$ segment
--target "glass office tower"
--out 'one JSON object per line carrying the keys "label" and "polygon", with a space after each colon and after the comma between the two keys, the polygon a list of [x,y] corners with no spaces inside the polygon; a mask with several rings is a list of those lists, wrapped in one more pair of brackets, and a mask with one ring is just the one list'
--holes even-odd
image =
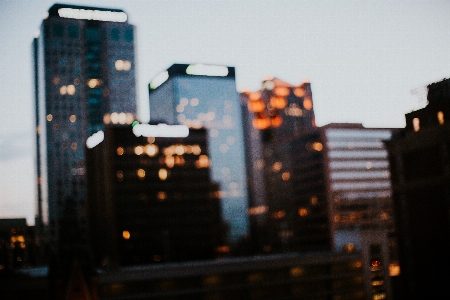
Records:
{"label": "glass office tower", "polygon": [[51,7],[42,23],[39,36],[34,39],[33,47],[35,90],[38,205],[37,227],[48,223],[50,232],[50,241],[57,251],[64,244],[78,242],[85,244],[87,232],[85,152],[87,138],[102,130],[104,122],[114,117],[117,122],[124,124],[132,122],[136,111],[135,86],[134,26],[128,23],[126,14],[123,10],[56,4]]}
{"label": "glass office tower", "polygon": [[222,207],[223,217],[229,228],[229,235],[232,241],[237,241],[247,233],[248,226],[247,215],[247,193],[244,148],[242,120],[239,98],[236,88],[234,67],[194,64],[175,64],[154,78],[149,85],[150,113],[150,123],[184,124],[192,128],[204,127],[208,129],[208,142],[210,149],[212,179],[220,184],[220,195],[222,199]]}

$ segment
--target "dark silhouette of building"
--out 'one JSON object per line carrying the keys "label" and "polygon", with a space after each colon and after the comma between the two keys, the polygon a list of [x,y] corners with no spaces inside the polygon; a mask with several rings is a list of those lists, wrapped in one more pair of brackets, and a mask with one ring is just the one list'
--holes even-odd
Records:
{"label": "dark silhouette of building", "polygon": [[149,83],[150,121],[154,123],[160,122],[168,124],[182,124],[192,128],[204,127],[208,129],[208,142],[211,161],[211,171],[212,179],[219,184],[221,198],[222,214],[230,229],[229,236],[230,242],[237,242],[248,234],[248,219],[246,213],[248,202],[245,163],[245,154],[241,110],[235,80],[235,71],[233,67],[199,64],[175,64],[158,75]]}
{"label": "dark silhouette of building", "polygon": [[399,236],[399,253],[404,299],[433,298],[450,298],[450,293],[448,287],[450,276],[448,271],[450,267],[450,216],[450,124],[448,120],[450,116],[450,79],[446,79],[428,85],[428,105],[422,109],[406,114],[406,127],[391,140],[386,143],[389,154],[396,224]]}
{"label": "dark silhouette of building", "polygon": [[[162,125],[136,124],[132,127],[128,125],[109,125],[105,127],[104,141],[88,150],[88,171],[91,238],[97,266],[108,267],[195,260],[211,259],[227,254],[230,248],[224,245],[225,229],[222,218],[218,185],[210,180],[210,159],[207,141],[207,131],[203,129],[191,129],[187,137],[151,137],[156,134],[144,131],[150,128],[160,128]],[[177,127],[164,125],[163,134],[168,134],[168,129]]]}

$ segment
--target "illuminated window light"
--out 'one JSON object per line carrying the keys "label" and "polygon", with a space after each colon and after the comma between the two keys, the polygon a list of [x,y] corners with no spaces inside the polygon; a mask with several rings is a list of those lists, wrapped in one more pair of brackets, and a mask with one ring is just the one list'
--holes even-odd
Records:
{"label": "illuminated window light", "polygon": [[303,217],[308,215],[308,210],[305,208],[299,208],[298,211],[298,215]]}
{"label": "illuminated window light", "polygon": [[119,70],[120,71],[124,69],[124,61],[122,60],[116,60],[115,65],[116,70]]}
{"label": "illuminated window light", "polygon": [[137,146],[134,148],[134,152],[136,155],[140,155],[144,153],[144,150],[142,146]]}
{"label": "illuminated window light", "polygon": [[131,62],[127,60],[123,61],[123,70],[125,71],[129,71],[131,68]]}
{"label": "illuminated window light", "polygon": [[293,277],[298,277],[303,275],[304,273],[304,269],[301,267],[292,267],[290,271],[290,275]]}
{"label": "illuminated window light", "polygon": [[275,211],[277,212],[272,213],[272,218],[277,219],[279,219],[284,218],[286,213],[284,212],[286,211],[281,210],[279,211]]}
{"label": "illuminated window light", "polygon": [[116,124],[118,124],[119,120],[119,116],[118,113],[114,112],[112,113],[111,113],[110,117],[111,123]]}
{"label": "illuminated window light", "polygon": [[111,118],[109,114],[105,114],[103,118],[104,125],[105,124],[109,124],[111,122]]}
{"label": "illuminated window light", "polygon": [[53,118],[52,114],[48,114],[46,117],[47,121],[51,122],[53,119]]}
{"label": "illuminated window light", "polygon": [[191,75],[213,76],[227,76],[229,72],[228,67],[224,66],[211,65],[197,64],[190,64],[186,69],[186,74]]}
{"label": "illuminated window light", "polygon": [[255,206],[257,207],[252,207],[248,209],[247,210],[247,214],[250,215],[259,215],[264,214],[268,211],[268,207],[266,206]]}
{"label": "illuminated window light", "polygon": [[440,125],[443,125],[445,121],[444,118],[444,113],[441,111],[440,110],[437,114],[438,121]]}
{"label": "illuminated window light", "polygon": [[129,231],[124,231],[123,230],[122,235],[125,240],[129,240],[131,236]]}
{"label": "illuminated window light", "polygon": [[146,174],[145,170],[141,169],[138,169],[136,172],[139,179],[143,179],[145,178],[145,174]]}
{"label": "illuminated window light", "polygon": [[55,84],[56,85],[60,83],[60,78],[58,77],[54,77],[52,81],[54,85]]}
{"label": "illuminated window light", "polygon": [[65,95],[67,92],[67,87],[65,86],[61,86],[60,89],[60,93],[61,95]]}
{"label": "illuminated window light", "polygon": [[158,147],[156,145],[150,144],[145,146],[145,152],[148,156],[153,157],[158,153]]}
{"label": "illuminated window light", "polygon": [[163,181],[167,179],[168,175],[168,171],[165,169],[163,168],[158,171],[158,177],[161,178],[159,179]]}
{"label": "illuminated window light", "polygon": [[166,156],[165,161],[166,166],[169,168],[173,168],[175,164],[175,158],[172,156]]}
{"label": "illuminated window light", "polygon": [[122,12],[109,11],[93,10],[86,9],[64,8],[60,8],[58,11],[58,15],[62,18],[78,19],[87,20],[109,21],[110,22],[127,22],[127,17],[126,13]]}
{"label": "illuminated window light", "polygon": [[120,114],[119,112],[118,119],[119,124],[126,124],[127,118],[126,114],[123,112],[121,112]]}
{"label": "illuminated window light", "polygon": [[312,102],[310,98],[305,98],[303,102],[303,106],[305,110],[311,110],[312,108]]}
{"label": "illuminated window light", "polygon": [[163,191],[161,191],[157,193],[157,199],[162,202],[163,200],[164,202],[167,198],[167,193]]}
{"label": "illuminated window light", "polygon": [[285,87],[275,87],[275,89],[273,91],[277,96],[282,97],[288,96],[290,93],[290,92],[289,88]]}
{"label": "illuminated window light", "polygon": [[210,162],[208,156],[206,155],[200,155],[198,159],[195,163],[196,167],[199,168],[208,168],[210,166]]}
{"label": "illuminated window light", "polygon": [[261,96],[261,92],[257,91],[258,92],[253,92],[249,94],[249,100],[253,101],[260,100]]}
{"label": "illuminated window light", "polygon": [[183,105],[179,105],[176,107],[176,111],[179,113],[185,112],[184,111],[184,106]]}
{"label": "illuminated window light", "polygon": [[98,79],[90,79],[87,84],[89,84],[87,85],[91,88],[95,88],[101,85],[102,83],[102,81]]}
{"label": "illuminated window light", "polygon": [[122,147],[118,147],[117,150],[117,154],[120,156],[124,154],[124,149]]}
{"label": "illuminated window light", "polygon": [[184,146],[182,145],[176,145],[175,149],[175,153],[178,155],[183,155],[185,151]]}
{"label": "illuminated window light", "polygon": [[71,115],[69,118],[70,122],[74,123],[75,121],[76,123],[76,116],[75,115]]}
{"label": "illuminated window light", "polygon": [[389,272],[390,276],[399,276],[400,274],[400,265],[397,263],[391,263],[389,266]]}
{"label": "illuminated window light", "polygon": [[305,90],[303,88],[299,87],[294,89],[294,94],[298,97],[303,97],[305,94]]}
{"label": "illuminated window light", "polygon": [[68,85],[67,88],[67,94],[70,95],[74,95],[76,91],[75,86],[73,85]]}
{"label": "illuminated window light", "polygon": [[284,181],[288,181],[290,178],[290,173],[289,172],[285,172],[282,174],[282,178]]}
{"label": "illuminated window light", "polygon": [[189,101],[187,98],[181,98],[180,101],[180,105],[184,106],[188,105]]}
{"label": "illuminated window light", "polygon": [[72,150],[76,150],[77,148],[77,143],[76,142],[72,142],[71,144],[71,148]]}
{"label": "illuminated window light", "polygon": [[120,171],[117,171],[116,175],[118,180],[121,181],[123,181],[124,176],[123,171],[119,170]]}
{"label": "illuminated window light", "polygon": [[318,203],[318,197],[316,196],[312,196],[310,200],[310,203],[313,205],[317,205]]}
{"label": "illuminated window light", "polygon": [[154,138],[156,137],[148,137],[147,140],[148,143],[150,144],[154,143],[156,139]]}
{"label": "illuminated window light", "polygon": [[192,153],[195,155],[200,155],[201,153],[201,149],[199,145],[193,145],[192,148]]}
{"label": "illuminated window light", "polygon": [[126,124],[132,124],[134,120],[134,117],[132,113],[126,113]]}
{"label": "illuminated window light", "polygon": [[322,143],[318,142],[314,142],[311,147],[313,150],[318,151],[322,151],[323,147]]}
{"label": "illuminated window light", "polygon": [[161,85],[169,78],[169,74],[168,71],[163,71],[154,78],[150,83],[150,89],[155,89]]}
{"label": "illuminated window light", "polygon": [[413,130],[416,132],[420,130],[420,120],[419,118],[415,118],[412,120],[413,126]]}
{"label": "illuminated window light", "polygon": [[275,162],[272,167],[272,169],[275,173],[276,172],[280,171],[282,167],[282,163],[280,162]]}
{"label": "illuminated window light", "polygon": [[86,140],[86,145],[88,148],[92,148],[96,146],[101,143],[104,139],[104,132],[102,131],[97,131],[99,132],[95,133]]}

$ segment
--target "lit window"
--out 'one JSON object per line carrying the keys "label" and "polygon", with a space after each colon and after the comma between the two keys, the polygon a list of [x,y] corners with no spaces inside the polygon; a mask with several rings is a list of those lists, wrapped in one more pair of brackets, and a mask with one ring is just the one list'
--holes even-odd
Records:
{"label": "lit window", "polygon": [[118,120],[120,124],[126,124],[127,118],[126,114],[123,112],[121,112],[118,116]]}
{"label": "lit window", "polygon": [[124,176],[123,171],[120,170],[116,172],[118,173],[116,174],[117,178],[119,181],[123,181]]}
{"label": "lit window", "polygon": [[76,91],[75,86],[73,85],[68,85],[67,88],[67,94],[72,95],[74,95]]}
{"label": "lit window", "polygon": [[119,155],[123,155],[124,153],[124,149],[122,147],[118,147],[117,150],[117,154]]}
{"label": "lit window", "polygon": [[210,163],[209,159],[207,155],[200,155],[198,160],[195,163],[197,168],[205,168],[209,167]]}
{"label": "lit window", "polygon": [[123,61],[123,70],[125,71],[129,71],[131,68],[131,62],[127,60]]}
{"label": "lit window", "polygon": [[310,203],[313,205],[317,205],[318,203],[318,197],[316,196],[312,196],[310,200]]}
{"label": "lit window", "polygon": [[167,193],[163,191],[161,191],[157,193],[157,199],[162,202],[163,200],[164,202],[167,198]]}
{"label": "lit window", "polygon": [[122,234],[123,238],[127,240],[130,239],[130,235],[131,236],[129,231],[123,231]]}
{"label": "lit window", "polygon": [[109,114],[105,114],[103,118],[104,125],[105,124],[109,124],[111,122],[111,118]]}
{"label": "lit window", "polygon": [[184,112],[184,106],[180,105],[179,104],[176,108],[176,110],[179,114],[180,113]]}
{"label": "lit window", "polygon": [[134,151],[136,155],[140,155],[143,154],[144,150],[142,146],[136,146],[134,149]]}
{"label": "lit window", "polygon": [[165,161],[166,166],[169,168],[173,168],[175,164],[175,158],[172,156],[166,156]]}
{"label": "lit window", "polygon": [[167,179],[168,175],[168,171],[165,169],[163,168],[159,170],[158,175],[161,181],[162,179],[163,181]]}
{"label": "lit window", "polygon": [[148,137],[147,140],[148,143],[151,144],[155,142],[155,137]]}
{"label": "lit window", "polygon": [[102,81],[101,83],[101,80],[97,79],[90,79],[88,82],[88,86],[91,88],[95,88],[101,85]]}
{"label": "lit window", "polygon": [[111,121],[113,124],[117,124],[119,121],[119,115],[115,112],[113,112],[110,117]]}
{"label": "lit window", "polygon": [[126,123],[128,124],[132,124],[134,120],[134,117],[132,113],[126,113]]}
{"label": "lit window", "polygon": [[148,156],[153,157],[158,153],[158,148],[157,146],[153,144],[150,144],[145,146],[145,152]]}
{"label": "lit window", "polygon": [[70,122],[74,123],[76,120],[76,116],[75,115],[71,115],[69,118]]}
{"label": "lit window", "polygon": [[305,208],[299,208],[298,211],[299,216],[305,217],[304,216],[308,215],[308,210]]}
{"label": "lit window", "polygon": [[58,77],[54,77],[56,78],[53,78],[53,84],[55,84],[55,85],[59,84],[60,80]]}
{"label": "lit window", "polygon": [[187,105],[189,101],[188,100],[187,98],[181,98],[180,101],[180,105],[185,106]]}
{"label": "lit window", "polygon": [[391,263],[389,266],[389,272],[390,276],[399,276],[400,274],[400,265],[397,263]]}
{"label": "lit window", "polygon": [[282,178],[284,181],[288,181],[290,178],[290,173],[289,172],[285,172],[282,174]]}
{"label": "lit window", "polygon": [[67,87],[65,86],[61,86],[60,90],[60,94],[63,95],[65,95],[67,92]]}
{"label": "lit window", "polygon": [[273,165],[272,169],[275,173],[276,172],[280,171],[282,167],[282,163],[280,162],[275,162]]}
{"label": "lit window", "polygon": [[137,171],[137,175],[139,178],[140,179],[144,179],[145,177],[145,170],[141,169],[138,169]]}
{"label": "lit window", "polygon": [[124,69],[124,61],[122,60],[116,60],[115,65],[116,70],[119,70],[120,71]]}
{"label": "lit window", "polygon": [[303,97],[305,94],[305,92],[303,88],[297,87],[299,88],[295,88],[294,90],[294,94],[298,97]]}
{"label": "lit window", "polygon": [[318,142],[314,142],[311,147],[311,148],[316,151],[320,151],[324,148],[323,147],[322,143]]}
{"label": "lit window", "polygon": [[292,277],[298,277],[303,275],[304,273],[304,269],[301,267],[293,267],[292,269],[291,267],[290,273]]}
{"label": "lit window", "polygon": [[412,120],[413,126],[413,130],[416,132],[420,130],[420,120],[419,118],[415,118]]}
{"label": "lit window", "polygon": [[71,148],[72,150],[76,150],[77,148],[77,143],[76,142],[72,142],[71,144]]}
{"label": "lit window", "polygon": [[195,155],[200,155],[201,153],[201,149],[199,145],[193,145],[192,148],[192,153]]}
{"label": "lit window", "polygon": [[310,98],[305,98],[303,102],[303,106],[305,110],[311,110],[312,108],[312,102]]}
{"label": "lit window", "polygon": [[53,118],[52,114],[48,114],[46,117],[47,121],[51,122]]}
{"label": "lit window", "polygon": [[440,125],[443,125],[445,120],[444,119],[444,113],[441,111],[440,110],[437,114],[437,117]]}
{"label": "lit window", "polygon": [[284,212],[286,211],[281,210],[279,211],[275,211],[277,212],[272,213],[272,218],[277,219],[279,219],[284,218],[286,213]]}

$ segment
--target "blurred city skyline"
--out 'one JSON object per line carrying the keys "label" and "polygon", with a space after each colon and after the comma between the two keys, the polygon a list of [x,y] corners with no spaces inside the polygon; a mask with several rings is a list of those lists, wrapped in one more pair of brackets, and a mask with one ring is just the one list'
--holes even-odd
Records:
{"label": "blurred city skyline", "polygon": [[[138,115],[143,122],[149,120],[147,84],[160,72],[174,63],[204,63],[225,65],[236,67],[237,91],[259,89],[262,79],[270,75],[296,85],[307,79],[311,81],[315,114],[318,126],[336,122],[362,123],[367,127],[404,127],[404,114],[418,108],[423,89],[428,84],[449,76],[450,56],[450,21],[446,15],[450,8],[450,3],[443,1],[366,1],[362,3],[355,1],[181,1],[128,1],[60,1],[62,3],[123,9],[128,15],[129,23],[136,26],[136,54]],[[0,64],[0,110],[3,114],[0,123],[0,218],[13,217],[27,217],[28,223],[33,224],[35,201],[34,140],[33,115],[34,109],[31,44],[45,14],[54,1],[16,1],[0,0],[0,37],[3,42]]]}

